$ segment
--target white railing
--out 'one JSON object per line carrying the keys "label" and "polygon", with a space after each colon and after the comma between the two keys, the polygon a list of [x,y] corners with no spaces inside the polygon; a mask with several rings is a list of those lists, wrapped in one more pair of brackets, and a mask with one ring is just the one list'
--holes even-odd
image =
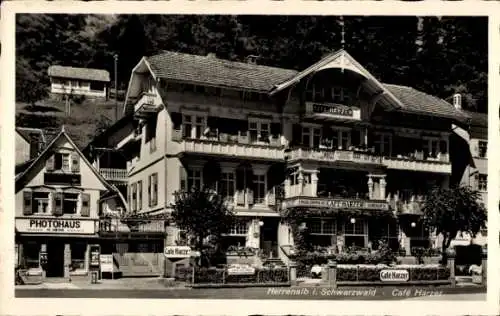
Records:
{"label": "white railing", "polygon": [[137,100],[137,101],[134,106],[134,110],[137,111],[142,112],[146,111],[147,112],[151,112],[156,111],[158,106],[159,106],[156,101],[157,96],[155,94],[151,93],[143,93]]}
{"label": "white railing", "polygon": [[107,180],[124,181],[128,180],[127,179],[127,171],[126,169],[108,168],[100,168],[99,171],[102,176]]}
{"label": "white railing", "polygon": [[246,144],[238,143],[227,143],[219,141],[196,139],[184,139],[181,143],[181,151],[185,152],[200,153],[225,156],[231,156],[278,160],[284,160],[284,152],[282,148],[278,147],[274,147],[267,145]]}
{"label": "white railing", "polygon": [[412,160],[399,158],[389,157],[383,157],[383,163],[387,168],[392,169],[432,172],[451,174],[451,165],[448,159],[434,160],[426,159],[428,160]]}
{"label": "white railing", "polygon": [[297,149],[292,149],[286,154],[289,161],[300,160],[302,159],[307,160],[311,160],[325,162],[345,161],[349,162],[358,163],[381,164],[383,159],[379,156],[370,153],[364,152],[353,151],[345,150],[313,149],[305,148],[295,148]]}

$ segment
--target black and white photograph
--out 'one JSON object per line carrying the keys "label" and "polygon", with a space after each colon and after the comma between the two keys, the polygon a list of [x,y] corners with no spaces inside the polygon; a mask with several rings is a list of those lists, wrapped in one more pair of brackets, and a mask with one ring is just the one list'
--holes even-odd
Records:
{"label": "black and white photograph", "polygon": [[15,298],[55,298],[239,300],[287,300],[424,302],[441,301],[486,301],[488,284],[488,204],[488,63],[489,49],[488,16],[408,15],[279,15],[44,13],[19,13],[15,15],[15,175],[12,201],[14,266],[1,268],[14,273]]}

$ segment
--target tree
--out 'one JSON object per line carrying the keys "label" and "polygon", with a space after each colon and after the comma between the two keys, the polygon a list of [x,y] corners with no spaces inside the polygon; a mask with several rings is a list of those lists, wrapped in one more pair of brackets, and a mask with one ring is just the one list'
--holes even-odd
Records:
{"label": "tree", "polygon": [[482,229],[486,228],[487,215],[487,211],[481,200],[479,192],[471,189],[470,187],[462,186],[464,187],[444,188],[433,188],[427,198],[423,208],[423,214],[424,226],[430,231],[435,231],[437,235],[441,234],[443,238],[442,243],[442,262],[445,263],[447,259],[446,252],[450,245],[452,240],[457,237],[458,233],[466,233],[473,237]]}
{"label": "tree", "polygon": [[202,251],[204,248],[204,241],[209,238],[217,245],[222,235],[228,231],[234,222],[234,214],[232,210],[228,208],[222,196],[216,194],[210,188],[206,187],[202,189],[193,188],[193,190],[176,192],[175,197],[175,201],[172,205],[173,210],[171,215],[178,228],[185,230],[188,235],[192,238],[191,245],[197,250]]}

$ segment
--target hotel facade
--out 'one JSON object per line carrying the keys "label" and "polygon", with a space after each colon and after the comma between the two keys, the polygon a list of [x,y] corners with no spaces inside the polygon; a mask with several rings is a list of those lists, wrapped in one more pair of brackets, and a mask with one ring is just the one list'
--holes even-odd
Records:
{"label": "hotel facade", "polygon": [[[200,56],[169,52],[142,58],[132,72],[124,106],[124,117],[99,144],[125,157],[120,167],[113,166],[114,159],[107,167],[120,169],[127,186],[128,213],[152,218],[170,212],[175,192],[193,187],[210,186],[226,199],[240,220],[226,236],[225,245],[258,248],[269,258],[288,262],[287,249],[294,246],[294,233],[282,214],[292,211],[308,213],[301,226],[306,227],[314,244],[340,251],[350,246],[375,247],[379,240],[386,239],[393,249],[404,249],[409,255],[413,247],[431,247],[438,239],[422,227],[422,204],[427,190],[434,186],[449,187],[451,183],[450,138],[453,126],[465,126],[469,116],[461,110],[460,104],[452,104],[409,87],[382,83],[345,51],[341,50],[328,55],[301,72],[259,65],[251,55],[246,62],[235,62],[219,59],[212,55]],[[165,228],[164,245],[175,245],[183,234],[172,223]],[[97,158],[93,162],[95,168],[101,159]]]}

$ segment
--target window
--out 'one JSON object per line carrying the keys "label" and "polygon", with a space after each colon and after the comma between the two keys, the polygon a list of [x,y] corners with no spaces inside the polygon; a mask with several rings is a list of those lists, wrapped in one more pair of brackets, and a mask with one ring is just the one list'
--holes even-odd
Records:
{"label": "window", "polygon": [[249,133],[250,137],[250,142],[269,142],[270,128],[270,124],[266,122],[261,122],[249,121],[248,126]]}
{"label": "window", "polygon": [[74,88],[78,88],[79,86],[79,82],[75,80],[72,80],[71,83],[71,87]]}
{"label": "window", "polygon": [[481,191],[487,191],[487,174],[479,174],[478,177],[478,190]]}
{"label": "window", "polygon": [[158,173],[154,173],[149,176],[148,181],[148,197],[149,207],[153,207],[157,205],[158,189]]}
{"label": "window", "polygon": [[85,269],[85,256],[87,248],[87,247],[86,243],[79,242],[75,242],[77,243],[71,244],[71,262],[72,270],[81,269]]}
{"label": "window", "polygon": [[72,193],[64,193],[63,204],[63,214],[76,214],[77,212],[78,198],[78,194]]}
{"label": "window", "polygon": [[390,156],[391,154],[391,135],[389,134],[377,134],[376,136],[375,134],[375,139],[374,143],[375,145],[375,149],[378,150],[378,153],[384,156]]}
{"label": "window", "polygon": [[186,115],[183,118],[183,138],[191,138],[192,136],[192,124],[191,119],[192,121],[192,116]]}
{"label": "window", "polygon": [[54,156],[54,170],[58,170],[69,171],[70,169],[70,155],[65,153],[56,153]]}
{"label": "window", "polygon": [[230,202],[233,202],[235,191],[235,177],[234,172],[223,172],[221,176],[221,190],[220,194],[221,194],[223,198]]}
{"label": "window", "polygon": [[344,91],[340,88],[335,88],[335,87],[331,89],[332,97],[332,101],[335,103],[341,103],[343,101],[342,96],[342,92]]}
{"label": "window", "polygon": [[47,192],[35,192],[33,193],[34,205],[34,210],[33,208],[34,213],[40,213],[44,214],[49,212],[49,193]]}
{"label": "window", "polygon": [[302,145],[308,147],[310,147],[310,128],[308,127],[303,127],[302,130]]}
{"label": "window", "polygon": [[186,138],[195,138],[200,139],[206,127],[206,121],[205,117],[200,116],[184,115],[183,118],[183,137]]}
{"label": "window", "polygon": [[257,204],[264,204],[266,193],[266,175],[254,175],[254,203]]}
{"label": "window", "polygon": [[146,126],[146,130],[145,141],[150,143],[149,144],[150,153],[156,152],[156,131],[157,123],[156,116],[154,119],[150,119],[147,123]]}
{"label": "window", "polygon": [[143,188],[142,181],[138,181],[137,185],[138,199],[138,205],[137,210],[141,211],[143,203],[142,200],[142,194]]}
{"label": "window", "polygon": [[481,158],[486,158],[487,156],[487,142],[485,141],[479,141],[478,144],[478,156]]}
{"label": "window", "polygon": [[200,169],[188,169],[188,189],[195,188],[201,189],[202,185],[202,173]]}
{"label": "window", "polygon": [[237,222],[231,227],[229,231],[229,235],[242,236],[246,236],[248,232],[248,224],[245,222]]}
{"label": "window", "polygon": [[347,131],[339,131],[340,147],[345,150],[349,148],[350,144],[350,133]]}
{"label": "window", "polygon": [[312,131],[313,132],[312,139],[312,147],[315,148],[319,147],[321,140],[321,129],[319,128],[313,128]]}
{"label": "window", "polygon": [[105,86],[103,82],[91,81],[90,84],[90,90],[98,91],[102,91],[104,90]]}

